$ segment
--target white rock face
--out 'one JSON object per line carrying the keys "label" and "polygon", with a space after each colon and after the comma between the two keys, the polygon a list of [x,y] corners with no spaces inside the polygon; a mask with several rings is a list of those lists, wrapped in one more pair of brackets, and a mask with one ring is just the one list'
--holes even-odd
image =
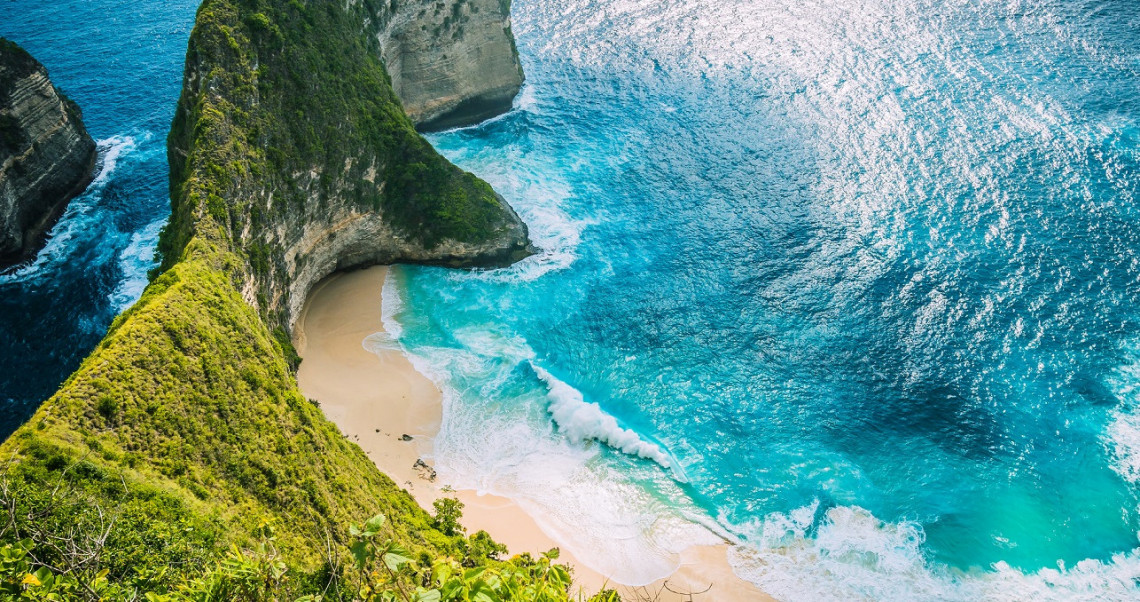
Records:
{"label": "white rock face", "polygon": [[[175,198],[173,219],[199,228],[208,212],[246,263],[233,273],[245,299],[276,325],[291,329],[312,286],[333,272],[378,264],[415,263],[462,267],[502,267],[532,254],[527,227],[508,204],[477,178],[449,164],[408,126],[426,129],[473,123],[508,110],[523,80],[511,32],[507,0],[345,0],[338,24],[367,41],[363,57],[383,60],[396,97],[384,94],[388,108],[398,99],[412,121],[389,122],[390,130],[370,139],[353,138],[353,128],[376,122],[354,113],[332,120],[317,119],[323,129],[310,135],[324,144],[289,148],[271,168],[259,160],[276,142],[259,138],[248,124],[264,116],[267,123],[287,119],[302,123],[326,107],[305,105],[286,116],[266,113],[279,105],[258,86],[233,87],[230,81],[257,82],[261,67],[271,74],[280,53],[269,41],[260,47],[256,38],[236,57],[215,30],[199,24],[191,38],[182,102],[176,115],[169,152],[173,178],[215,183],[209,193]],[[308,80],[307,65],[299,62],[292,77],[279,80],[272,95],[305,94],[292,86]],[[257,173],[243,171],[242,155],[230,156],[234,149],[253,155]],[[195,120],[208,112],[209,135]],[[478,205],[462,205],[470,198],[480,198]],[[359,46],[346,45],[345,52],[359,52]],[[294,28],[293,36],[308,35]]]}
{"label": "white rock face", "polygon": [[524,80],[512,33],[508,0],[395,0],[395,12],[374,17],[384,26],[377,34],[383,49],[383,58],[395,91],[412,121],[422,130],[436,130],[473,124],[509,110]]}

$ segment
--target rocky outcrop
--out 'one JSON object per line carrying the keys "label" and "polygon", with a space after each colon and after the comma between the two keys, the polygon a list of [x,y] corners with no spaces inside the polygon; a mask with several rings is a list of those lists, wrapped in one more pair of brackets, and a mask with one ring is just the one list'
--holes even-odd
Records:
{"label": "rocky outcrop", "polygon": [[511,28],[509,0],[441,0],[425,1],[402,0],[390,4],[396,8],[392,14],[377,16],[386,25],[379,35],[384,61],[391,78],[393,87],[408,115],[421,131],[470,125],[509,110],[524,80]]}
{"label": "rocky outcrop", "polygon": [[[98,585],[106,600],[138,595],[141,587],[160,597],[203,583],[215,593],[215,572],[201,572],[227,558],[228,550],[272,547],[273,597],[349,599],[363,591],[329,566],[326,552],[359,543],[350,526],[370,517],[386,517],[383,533],[416,560],[416,571],[464,556],[465,538],[435,530],[431,518],[302,395],[290,370],[297,362],[286,332],[312,283],[333,270],[377,262],[411,261],[457,265],[503,265],[527,253],[526,227],[489,185],[445,160],[414,130],[384,72],[373,16],[393,0],[204,0],[190,38],[183,91],[168,140],[172,214],[159,239],[162,264],[138,301],[115,320],[104,339],[51,399],[0,448],[0,477],[34,527],[17,524],[8,532],[32,530],[47,535],[27,546],[28,558],[54,557],[55,535],[79,525],[105,545],[102,564],[74,578]],[[521,587],[556,587],[563,581],[530,581],[522,572]]]}
{"label": "rocky outcrop", "polygon": [[0,38],[0,268],[28,259],[42,246],[46,233],[62,213],[69,200],[84,190],[92,180],[97,147],[82,125],[80,109],[52,84],[44,67],[15,43]]}
{"label": "rocky outcrop", "polygon": [[[179,261],[188,242],[200,237],[243,258],[245,265],[233,271],[238,290],[272,325],[291,329],[313,284],[335,271],[376,264],[419,263],[463,267],[499,267],[531,255],[526,224],[488,184],[445,160],[417,133],[395,93],[381,58],[404,64],[399,79],[437,119],[487,99],[514,95],[510,82],[520,78],[503,6],[475,0],[454,0],[428,5],[422,17],[446,13],[447,29],[439,29],[432,47],[405,46],[386,32],[406,32],[412,25],[399,2],[356,0],[341,3],[234,0],[208,0],[202,4],[189,47],[183,93],[169,139],[173,216],[160,241],[164,269]],[[498,39],[477,43],[476,34],[497,23]],[[435,58],[472,53],[478,54],[466,63]],[[508,59],[484,61],[500,45]],[[432,35],[428,20],[417,26]],[[448,98],[430,99],[429,90]]]}

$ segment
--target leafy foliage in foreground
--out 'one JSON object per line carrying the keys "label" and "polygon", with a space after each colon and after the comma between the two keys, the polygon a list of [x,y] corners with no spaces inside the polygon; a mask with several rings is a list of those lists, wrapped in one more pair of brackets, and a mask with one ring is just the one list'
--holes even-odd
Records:
{"label": "leafy foliage in foreground", "polygon": [[[566,600],[571,581],[567,568],[552,563],[559,555],[554,549],[535,560],[528,556],[515,558],[508,562],[482,562],[471,569],[450,558],[417,562],[408,550],[395,542],[385,528],[386,518],[381,513],[360,526],[352,526],[351,563],[319,593],[307,593],[292,580],[287,564],[280,559],[273,528],[265,524],[257,528],[262,537],[253,549],[245,550],[233,545],[212,567],[166,588],[145,583],[128,586],[108,580],[109,569],[66,572],[43,565],[35,556],[37,545],[31,538],[0,546],[0,591],[7,599],[30,600],[71,600],[75,599],[112,600],[141,598],[151,602],[267,601],[292,599],[301,602],[356,600],[367,602],[561,602]],[[617,602],[612,597],[591,599]]]}
{"label": "leafy foliage in foreground", "polygon": [[[39,600],[148,600],[152,602],[305,600],[334,602],[354,600],[396,602],[464,600],[554,602],[568,600],[571,581],[569,569],[552,563],[559,556],[555,549],[536,560],[525,554],[504,562],[505,547],[493,542],[484,531],[465,539],[461,526],[450,540],[449,555],[422,545],[410,545],[400,524],[379,513],[362,525],[350,525],[344,543],[325,542],[321,564],[312,570],[297,565],[280,544],[293,533],[269,516],[253,528],[242,542],[219,548],[221,532],[216,521],[197,522],[179,500],[160,491],[129,487],[86,460],[64,465],[65,457],[52,448],[37,448],[28,455],[44,462],[38,470],[36,462],[19,462],[0,476],[0,599]],[[457,523],[463,505],[451,499],[431,521]],[[52,475],[50,467],[63,469]]]}

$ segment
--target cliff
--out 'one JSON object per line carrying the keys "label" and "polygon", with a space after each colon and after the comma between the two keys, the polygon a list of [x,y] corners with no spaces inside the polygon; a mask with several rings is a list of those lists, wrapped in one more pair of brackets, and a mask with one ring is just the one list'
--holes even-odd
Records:
{"label": "cliff", "polygon": [[62,213],[70,199],[82,192],[92,180],[96,154],[95,144],[84,128],[79,108],[52,84],[44,67],[13,42],[0,38],[0,268],[28,259],[40,249],[47,232]]}
{"label": "cliff", "polygon": [[[445,161],[415,130],[394,93],[382,61],[388,28],[397,20],[388,1],[351,0],[335,10],[293,2],[204,2],[189,44],[184,87],[169,140],[174,215],[160,244],[165,268],[181,258],[181,249],[192,236],[226,241],[245,261],[235,277],[243,297],[277,327],[291,328],[312,285],[333,271],[373,264],[402,262],[481,267],[504,266],[530,254],[526,226],[489,185]],[[447,37],[431,53],[456,53]]]}
{"label": "cliff", "polygon": [[383,26],[380,35],[382,56],[392,80],[392,86],[409,116],[420,130],[434,130],[469,125],[509,110],[523,82],[523,74],[511,29],[509,0],[460,0],[447,2],[394,2],[372,18]]}
{"label": "cliff", "polygon": [[[494,560],[502,550],[482,534],[468,538],[455,529],[452,509],[432,519],[298,392],[292,369],[297,359],[285,335],[312,284],[333,270],[378,262],[406,261],[471,266],[505,265],[529,252],[525,226],[489,185],[444,160],[416,132],[393,91],[382,62],[379,15],[391,1],[208,0],[200,7],[188,49],[184,88],[169,139],[172,215],[160,238],[161,265],[140,300],[113,323],[103,341],[51,399],[0,448],[0,523],[0,592],[78,579],[70,599],[198,599],[362,599],[418,599],[471,599],[478,592],[500,591],[488,599],[565,600],[568,578],[547,559]],[[21,580],[20,561],[40,568],[34,581]],[[384,536],[394,543],[372,556],[371,538]],[[379,511],[388,521],[349,529]]]}

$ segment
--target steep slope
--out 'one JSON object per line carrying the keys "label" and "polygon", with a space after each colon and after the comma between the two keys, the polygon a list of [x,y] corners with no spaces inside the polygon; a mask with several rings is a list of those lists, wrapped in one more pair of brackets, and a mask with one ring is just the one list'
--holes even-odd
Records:
{"label": "steep slope", "polygon": [[92,180],[96,154],[96,145],[84,128],[79,108],[52,84],[45,68],[29,54],[13,42],[0,37],[0,268],[28,259],[42,246],[44,236],[66,207],[69,200],[84,190]]}
{"label": "steep slope", "polygon": [[489,267],[509,264],[529,254],[526,226],[488,184],[448,163],[415,131],[394,94],[381,61],[381,39],[376,19],[390,4],[376,0],[354,0],[334,9],[316,3],[250,2],[204,2],[188,50],[184,89],[169,139],[174,215],[160,246],[166,267],[179,259],[181,247],[193,236],[226,239],[245,259],[238,282],[245,299],[268,317],[272,325],[288,328],[296,318],[310,287],[333,270],[378,263],[410,262]]}
{"label": "steep slope", "polygon": [[[383,510],[397,539],[427,562],[438,556],[463,557],[463,537],[434,529],[429,517],[298,392],[290,365],[297,360],[285,335],[312,284],[332,271],[375,262],[416,261],[451,265],[502,266],[529,252],[525,226],[488,184],[443,160],[414,130],[388,83],[372,19],[382,5],[368,0],[343,3],[290,0],[207,0],[200,8],[188,51],[184,89],[170,137],[172,217],[160,239],[163,263],[140,301],[116,320],[102,343],[53,397],[1,447],[3,507],[16,508],[0,538],[18,538],[43,525],[103,525],[113,515],[105,552],[96,559],[115,581],[148,588],[166,588],[231,543],[243,543],[270,524],[280,526],[274,549],[318,588],[329,583],[331,550],[350,541],[346,526]],[[60,551],[40,545],[34,553],[63,563]]]}

